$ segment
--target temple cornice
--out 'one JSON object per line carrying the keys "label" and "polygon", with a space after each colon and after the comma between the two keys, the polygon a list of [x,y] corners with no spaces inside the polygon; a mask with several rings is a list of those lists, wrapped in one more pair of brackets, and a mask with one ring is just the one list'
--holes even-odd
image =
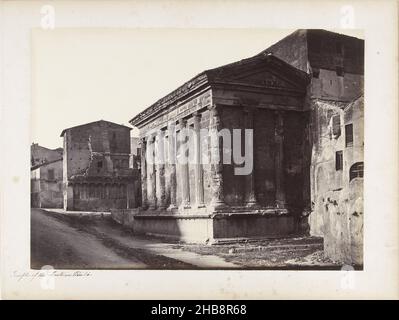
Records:
{"label": "temple cornice", "polygon": [[[247,91],[252,92],[257,91],[265,93],[287,95],[301,96],[306,94],[306,89],[309,82],[309,76],[304,72],[299,70],[270,54],[260,54],[251,58],[243,60],[217,68],[204,71],[164,97],[159,100],[129,121],[132,125],[140,128],[153,119],[162,115],[162,111],[169,112],[179,107],[179,105],[190,99],[199,93],[210,89],[223,87],[243,91]],[[263,72],[263,78],[259,76]]]}

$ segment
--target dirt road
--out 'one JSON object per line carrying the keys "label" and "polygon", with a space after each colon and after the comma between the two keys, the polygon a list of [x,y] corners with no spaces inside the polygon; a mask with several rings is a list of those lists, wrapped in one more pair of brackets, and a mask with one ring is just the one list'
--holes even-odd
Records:
{"label": "dirt road", "polygon": [[143,239],[135,237],[130,233],[114,222],[109,217],[73,216],[36,209],[31,209],[31,268],[38,269],[45,265],[50,265],[57,269],[197,269],[201,268],[214,269],[236,268],[236,265],[216,256],[199,254],[182,250],[171,245],[154,240]]}
{"label": "dirt road", "polygon": [[317,270],[339,270],[341,266],[333,263],[324,257],[322,238],[305,237],[267,240],[259,242],[227,244],[214,246],[164,242],[160,240],[135,235],[115,222],[108,216],[75,213],[69,214],[49,210],[31,209],[31,267],[38,270],[45,265],[49,265],[57,269],[227,269]]}

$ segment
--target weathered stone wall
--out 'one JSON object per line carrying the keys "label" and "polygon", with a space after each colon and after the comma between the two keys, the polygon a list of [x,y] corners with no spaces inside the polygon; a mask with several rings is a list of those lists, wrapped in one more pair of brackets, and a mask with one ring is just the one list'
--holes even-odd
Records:
{"label": "weathered stone wall", "polygon": [[67,148],[67,178],[77,175],[92,176],[111,176],[117,169],[129,169],[130,143],[130,130],[126,127],[111,125],[105,122],[99,122],[70,129],[66,130]]}
{"label": "weathered stone wall", "polygon": [[248,219],[246,215],[219,215],[215,217],[211,217],[208,215],[164,215],[166,214],[152,215],[148,214],[140,209],[111,209],[111,218],[118,223],[132,230],[134,234],[143,234],[181,240],[187,242],[212,244],[220,241],[246,239],[257,239],[266,237],[270,238],[283,237],[292,234],[295,230],[295,222],[292,216],[279,217],[263,215],[259,214]]}
{"label": "weathered stone wall", "polygon": [[[314,124],[314,143],[312,153],[311,180],[312,200],[313,207],[309,220],[311,235],[324,236],[325,252],[331,259],[347,263],[362,264],[363,228],[363,178],[355,178],[350,180],[350,169],[354,163],[363,163],[363,150],[364,146],[363,129],[363,99],[362,97],[350,104],[340,104],[327,101],[314,101],[315,119]],[[345,137],[345,127],[348,123],[353,125],[353,143],[346,146]],[[336,169],[336,152],[342,152],[342,168]]]}
{"label": "weathered stone wall", "polygon": [[312,69],[317,68],[335,71],[337,67],[343,67],[343,71],[347,73],[358,74],[364,74],[364,40],[349,36],[323,30],[309,29],[311,30],[307,30],[308,52],[308,58]]}
{"label": "weathered stone wall", "polygon": [[336,67],[343,67],[343,71],[347,73],[358,74],[364,74],[364,41],[356,38],[323,30],[311,29],[307,30],[299,30],[289,35],[264,51],[270,52],[284,61],[303,71],[310,73],[312,69],[322,69],[336,71]]}
{"label": "weathered stone wall", "polygon": [[252,217],[252,219],[248,219],[245,215],[235,215],[231,217],[225,216],[216,217],[213,221],[213,230],[214,240],[241,238],[262,238],[266,237],[270,238],[277,237],[283,237],[294,233],[296,229],[295,224],[295,220],[293,216],[284,216],[280,217],[272,216],[264,216],[260,215]]}
{"label": "weathered stone wall", "polygon": [[308,59],[307,36],[307,30],[297,30],[297,31],[289,35],[276,43],[264,51],[273,53],[276,56],[286,62],[303,71],[308,73]]}
{"label": "weathered stone wall", "polygon": [[312,75],[312,79],[309,91],[309,98],[320,98],[341,101],[350,101],[357,98],[363,93],[364,55],[364,41],[360,39],[322,30],[298,30],[265,50],[271,52],[279,58],[299,69]]}
{"label": "weathered stone wall", "polygon": [[320,68],[318,78],[312,77],[312,83],[310,87],[310,98],[318,98],[334,100],[339,101],[350,101],[354,99],[359,97],[363,92],[363,85],[364,79],[363,75],[349,73],[345,73],[341,76],[337,75],[336,71],[333,71]]}
{"label": "weathered stone wall", "polygon": [[362,179],[355,179],[350,182],[348,186],[344,187],[339,193],[328,191],[324,194],[326,198],[324,206],[324,223],[323,227],[324,247],[325,255],[335,261],[348,264],[363,265],[363,183]]}

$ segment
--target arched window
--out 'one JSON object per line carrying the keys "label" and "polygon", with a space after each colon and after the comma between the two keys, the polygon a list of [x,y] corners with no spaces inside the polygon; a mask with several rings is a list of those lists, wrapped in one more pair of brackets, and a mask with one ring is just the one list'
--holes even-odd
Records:
{"label": "arched window", "polygon": [[364,172],[364,163],[362,162],[358,162],[354,164],[350,167],[349,175],[350,177],[350,181],[351,181],[355,178],[360,177],[358,178],[363,178]]}

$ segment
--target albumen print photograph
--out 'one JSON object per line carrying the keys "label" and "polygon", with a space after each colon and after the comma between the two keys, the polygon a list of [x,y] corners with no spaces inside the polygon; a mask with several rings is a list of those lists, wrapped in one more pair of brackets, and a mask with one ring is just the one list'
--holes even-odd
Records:
{"label": "albumen print photograph", "polygon": [[143,29],[61,28],[32,30],[32,85],[30,194],[31,200],[31,268],[131,270],[139,269],[178,270],[182,269],[263,270],[363,270],[364,84],[364,38],[362,29],[299,29]]}

